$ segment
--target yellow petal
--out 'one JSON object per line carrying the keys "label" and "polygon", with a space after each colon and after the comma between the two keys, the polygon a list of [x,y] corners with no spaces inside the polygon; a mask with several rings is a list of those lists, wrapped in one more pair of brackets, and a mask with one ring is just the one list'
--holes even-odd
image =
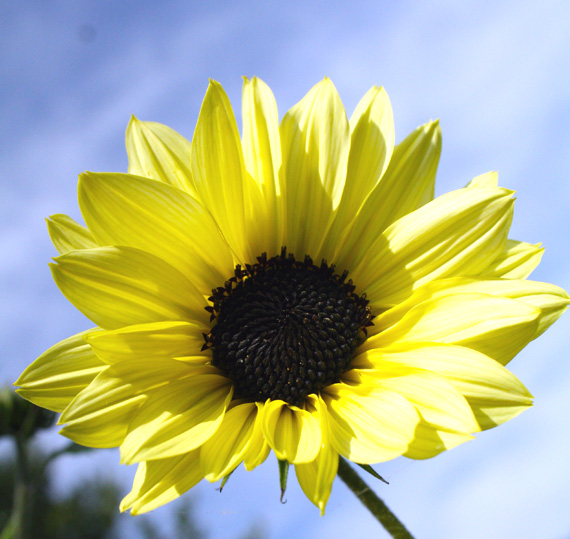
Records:
{"label": "yellow petal", "polygon": [[367,379],[373,378],[380,387],[391,390],[406,398],[418,411],[424,420],[442,430],[464,433],[473,433],[480,430],[472,411],[462,394],[447,381],[443,378],[431,372],[415,372],[396,376],[383,372],[382,364],[385,360],[381,350],[373,350],[368,353],[378,356],[375,361],[379,363],[379,369],[366,372]]}
{"label": "yellow petal", "polygon": [[337,242],[337,254],[335,258],[340,266],[350,269],[357,266],[366,255],[368,250],[386,228],[396,220],[417,209],[433,199],[436,172],[441,151],[441,130],[436,120],[419,127],[395,147],[387,169],[383,176],[367,198],[342,242]]}
{"label": "yellow petal", "polygon": [[490,172],[479,175],[473,178],[465,187],[468,188],[494,188],[498,187],[498,173],[495,171],[490,171]]}
{"label": "yellow petal", "polygon": [[351,139],[347,170],[347,177],[342,199],[356,214],[360,208],[365,196],[372,190],[381,179],[388,166],[394,147],[394,125],[392,107],[388,96],[384,88],[374,86],[366,93],[357,106],[350,120]]}
{"label": "yellow petal", "polygon": [[39,406],[58,412],[62,412],[78,393],[88,386],[97,375],[102,371],[105,366],[101,360],[97,358],[89,346],[84,341],[85,336],[96,330],[89,330],[73,336],[60,342],[49,349],[40,356],[23,372],[14,385],[21,386],[17,391],[20,396]]}
{"label": "yellow petal", "polygon": [[400,363],[391,363],[381,350],[372,350],[356,356],[353,361],[354,369],[347,374],[358,373],[357,382],[365,382],[371,378],[381,387],[392,389],[406,398],[417,410],[420,420],[415,428],[413,438],[410,442],[404,456],[415,459],[427,459],[475,438],[469,433],[481,430],[467,401],[449,382],[434,373]]}
{"label": "yellow petal", "polygon": [[77,443],[93,447],[114,447],[120,445],[126,436],[129,425],[137,410],[156,389],[172,381],[189,377],[196,372],[203,372],[176,361],[165,359],[159,360],[139,358],[105,368],[89,386],[76,396],[63,413],[59,422],[68,424],[60,432]]}
{"label": "yellow petal", "polygon": [[338,469],[338,454],[333,448],[329,441],[328,426],[328,418],[326,410],[326,406],[320,397],[315,396],[311,399],[314,403],[321,428],[322,439],[320,451],[315,459],[311,462],[304,464],[295,464],[295,470],[298,481],[306,496],[320,509],[321,515],[324,515],[325,507],[332,489],[332,484]]}
{"label": "yellow petal", "polygon": [[504,278],[507,279],[526,279],[539,264],[544,251],[540,244],[531,244],[508,239],[504,250],[482,271],[481,276],[488,279]]}
{"label": "yellow petal", "polygon": [[93,248],[98,246],[90,231],[66,215],[62,214],[56,214],[46,220],[50,237],[55,247],[60,254],[64,254],[72,250]]}
{"label": "yellow petal", "polygon": [[405,398],[392,391],[378,387],[372,383],[352,387],[341,382],[327,387],[321,394],[326,405],[329,422],[331,444],[337,452],[354,462],[368,464],[390,460],[404,453],[413,437],[414,430],[419,420],[418,412]]}
{"label": "yellow petal", "polygon": [[247,170],[260,186],[265,200],[265,208],[267,213],[266,234],[268,236],[266,250],[270,256],[278,252],[282,244],[283,224],[283,206],[279,183],[279,170],[281,166],[281,150],[278,115],[275,99],[269,87],[261,80],[255,77],[250,80],[244,77],[242,98],[243,144],[244,161]]}
{"label": "yellow petal", "polygon": [[203,475],[210,482],[217,481],[235,469],[242,460],[247,448],[251,441],[256,421],[258,408],[254,403],[243,403],[236,406],[227,411],[219,428],[202,446],[200,450],[200,463]]}
{"label": "yellow petal", "polygon": [[421,420],[418,424],[414,433],[414,437],[404,455],[409,458],[419,460],[431,458],[447,450],[449,450],[463,443],[473,440],[475,437],[467,433],[453,432],[438,428],[421,418]]}
{"label": "yellow petal", "polygon": [[98,375],[89,386],[79,393],[64,411],[58,423],[67,425],[59,432],[63,435],[82,445],[101,448],[119,446],[124,439],[130,422],[137,409],[143,404],[147,396],[134,391],[130,385],[118,378],[107,374],[108,367]]}
{"label": "yellow petal", "polygon": [[180,455],[201,445],[212,436],[222,422],[224,414],[233,394],[232,384],[227,378],[216,374],[202,374],[172,384],[155,391],[132,421],[127,435],[121,447],[121,457],[123,464],[158,459]]}
{"label": "yellow petal", "polygon": [[162,124],[153,122],[143,122],[132,116],[126,131],[126,145],[129,162],[128,173],[134,175],[143,176],[169,184],[186,192],[195,197],[190,164],[191,145],[189,141],[172,129]]}
{"label": "yellow petal", "polygon": [[205,363],[211,359],[211,353],[207,351],[200,351],[204,342],[202,332],[207,330],[204,326],[194,323],[173,321],[133,325],[116,330],[104,331],[88,335],[85,339],[100,359],[109,364],[135,359],[158,358],[175,358],[179,356],[195,357],[197,361]]}
{"label": "yellow petal", "polygon": [[281,400],[268,400],[261,411],[262,415],[262,421],[261,426],[265,437],[268,443],[274,451],[278,459],[287,461],[294,464],[309,462],[315,458],[320,448],[321,442],[321,433],[319,423],[310,412],[288,404]]}
{"label": "yellow petal", "polygon": [[210,81],[200,112],[192,143],[192,170],[196,190],[200,200],[214,218],[222,233],[237,257],[242,263],[252,261],[261,253],[251,252],[250,239],[247,234],[245,209],[254,199],[260,201],[255,195],[260,193],[259,186],[245,170],[241,143],[233,111],[228,98],[220,84],[214,81]]}
{"label": "yellow petal", "polygon": [[283,207],[278,176],[281,163],[281,152],[277,106],[270,88],[261,80],[255,77],[250,80],[244,77],[242,97],[243,143],[244,164],[247,170],[259,185],[264,200],[262,216],[263,222],[260,227],[259,204],[252,203],[252,213],[249,217],[248,229],[261,239],[251,248],[266,253],[270,256],[278,253],[282,245]]}
{"label": "yellow petal", "polygon": [[118,447],[124,440],[131,420],[136,411],[145,401],[147,397],[139,394],[117,402],[104,408],[99,413],[73,420],[58,432],[78,444],[95,448],[109,448]]}
{"label": "yellow petal", "polygon": [[265,461],[271,449],[264,436],[261,425],[262,421],[262,415],[259,411],[264,407],[263,403],[257,402],[255,404],[257,405],[258,411],[254,428],[252,432],[250,441],[243,455],[244,466],[248,472],[250,471]]}
{"label": "yellow petal", "polygon": [[285,231],[284,243],[290,252],[301,258],[306,254],[310,254],[319,261],[319,248],[334,216],[333,210],[338,207],[345,183],[349,148],[349,125],[343,105],[333,84],[329,79],[325,79],[310,90],[304,98],[287,112],[281,123],[280,131],[283,163],[281,174],[281,188],[286,200]]}
{"label": "yellow petal", "polygon": [[394,148],[394,126],[392,108],[387,94],[384,89],[375,86],[368,91],[357,106],[350,120],[351,137],[346,180],[339,206],[332,226],[328,233],[323,250],[323,256],[330,260],[335,259],[335,253],[339,247],[339,238],[349,231],[349,227],[358,216],[359,210],[371,191],[381,179],[387,167]]}
{"label": "yellow petal", "polygon": [[472,349],[454,345],[418,344],[390,348],[382,350],[382,356],[386,361],[403,363],[405,365],[431,371],[446,378],[466,399],[472,409],[481,428],[488,429],[511,419],[532,405],[532,396],[520,381],[504,367],[492,359]]}
{"label": "yellow petal", "polygon": [[153,254],[171,264],[181,272],[206,295],[213,287],[220,286],[233,274],[233,261],[230,251],[220,235],[216,224],[206,210],[193,197],[169,185],[156,181],[124,174],[85,173],[80,176],[79,189],[79,202],[83,216],[90,230],[101,245],[124,245],[138,248]]}
{"label": "yellow petal", "polygon": [[205,301],[202,295],[181,273],[165,262],[149,253],[128,247],[101,247],[99,248],[70,252],[55,259],[56,263],[51,265],[54,280],[67,299],[79,310],[98,325],[107,329],[113,329],[132,324],[172,320],[202,321],[207,324],[208,317],[204,309]]}
{"label": "yellow petal", "polygon": [[177,498],[201,481],[202,477],[199,461],[199,450],[195,450],[179,456],[139,463],[132,490],[122,501],[120,507],[121,511],[131,510],[132,515],[142,514],[157,508]]}
{"label": "yellow petal", "polygon": [[[524,280],[497,279],[491,280],[469,277],[457,277],[448,279],[438,280],[421,287],[407,300],[398,306],[383,313],[374,319],[374,325],[369,330],[369,335],[373,336],[385,331],[396,324],[414,307],[429,300],[437,300],[457,294],[482,294],[513,299],[539,309],[536,329],[531,339],[537,338],[560,317],[570,303],[570,299],[566,291],[559,287],[546,283]],[[500,354],[489,352],[496,359],[505,365],[511,358],[512,354]]]}
{"label": "yellow petal", "polygon": [[381,350],[372,350],[356,357],[353,364],[360,365],[367,370],[361,372],[365,376],[364,380],[372,378],[381,387],[393,390],[406,398],[416,409],[421,419],[414,430],[414,437],[404,455],[410,458],[419,459],[430,458],[446,450],[473,439],[472,432],[478,432],[480,428],[468,403],[458,390],[443,378],[433,373],[403,365],[394,364],[387,361]]}
{"label": "yellow petal", "polygon": [[273,94],[268,86],[260,79],[255,77],[250,80],[244,77],[242,96],[243,144],[243,150],[245,166],[254,179],[261,185],[269,203],[275,204],[275,198],[279,193],[278,175],[281,164],[281,151],[279,133],[279,126],[277,106]]}
{"label": "yellow petal", "polygon": [[397,324],[386,330],[370,337],[364,344],[363,349],[382,348],[394,343],[405,343],[432,342],[458,344],[477,350],[505,364],[532,340],[537,331],[540,312],[538,308],[521,301],[484,294],[468,293],[457,293],[422,302],[407,312]]}
{"label": "yellow petal", "polygon": [[379,311],[403,301],[417,288],[433,280],[462,274],[466,275],[479,273],[504,249],[512,217],[513,205],[512,192],[502,189],[482,189],[461,189],[441,196],[412,213],[401,218],[390,226],[375,242],[359,267],[350,272],[354,281],[369,297],[373,310]]}
{"label": "yellow petal", "polygon": [[[469,292],[474,291],[515,299],[530,305],[540,310],[536,331],[532,338],[536,338],[549,328],[567,309],[570,302],[570,298],[567,292],[558,286],[547,283],[533,281],[510,279],[484,280],[474,280],[462,279],[463,283],[458,281],[453,290]],[[453,283],[450,279],[449,284]]]}
{"label": "yellow petal", "polygon": [[155,390],[172,382],[190,378],[207,373],[211,374],[212,367],[203,368],[190,366],[180,362],[163,358],[156,359],[150,358],[136,358],[106,367],[69,405],[62,414],[60,424],[66,423],[79,419],[84,419],[95,416],[101,413],[107,408],[142,394],[147,395],[153,394]]}

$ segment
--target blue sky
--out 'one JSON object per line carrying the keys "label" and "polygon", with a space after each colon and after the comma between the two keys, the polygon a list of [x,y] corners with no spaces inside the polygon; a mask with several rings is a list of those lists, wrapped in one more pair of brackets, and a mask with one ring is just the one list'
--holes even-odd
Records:
{"label": "blue sky", "polygon": [[[1,3],[0,8],[0,277],[1,384],[11,383],[30,361],[55,342],[91,326],[63,297],[52,282],[46,262],[56,254],[48,239],[43,217],[60,212],[79,218],[76,197],[77,174],[83,170],[127,171],[124,132],[130,115],[167,124],[191,138],[208,77],[222,82],[240,118],[241,75],[261,77],[274,89],[281,115],[325,75],[332,78],[349,113],[372,84],[384,85],[394,108],[397,141],[423,122],[438,116],[443,130],[443,151],[438,175],[437,194],[463,186],[471,177],[489,170],[499,170],[501,184],[518,192],[511,238],[546,244],[546,256],[532,277],[570,288],[569,232],[570,170],[570,9],[566,1],[455,2],[442,0],[434,2],[317,2],[51,2]],[[561,538],[570,535],[570,470],[569,447],[570,375],[567,348],[570,314],[520,354],[509,366],[536,397],[535,407],[503,427],[478,435],[476,440],[427,462],[402,459],[376,467],[391,485],[375,484],[377,491],[419,538]],[[292,474],[285,506],[279,503],[276,464],[272,458],[252,473],[236,472],[221,495],[207,482],[192,490],[200,521],[213,537],[241,537],[255,521],[267,537],[377,537],[376,524],[339,482],[335,484],[325,518],[305,499]],[[135,469],[119,465],[116,451],[99,451],[87,457],[62,458],[55,468],[58,493],[96,473],[119,479],[126,494]],[[182,508],[174,503],[147,516],[167,531],[172,513]],[[42,440],[54,448],[64,441],[51,433]],[[121,516],[123,529],[132,531],[132,517]]]}

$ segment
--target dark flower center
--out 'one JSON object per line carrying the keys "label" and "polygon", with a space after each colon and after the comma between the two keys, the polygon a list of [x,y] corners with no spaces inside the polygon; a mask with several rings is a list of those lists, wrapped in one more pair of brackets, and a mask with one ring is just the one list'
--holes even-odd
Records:
{"label": "dark flower center", "polygon": [[213,290],[212,305],[207,308],[215,322],[204,346],[212,349],[213,357],[212,363],[234,382],[235,397],[254,402],[280,398],[290,404],[300,405],[307,395],[319,392],[323,387],[339,381],[342,374],[349,369],[355,348],[365,339],[367,326],[372,325],[372,318],[366,298],[354,293],[355,288],[346,271],[340,276],[324,261],[317,267],[308,255],[303,262],[297,261],[283,249],[281,254],[268,260],[264,252],[255,265],[236,266],[235,275],[221,287]]}

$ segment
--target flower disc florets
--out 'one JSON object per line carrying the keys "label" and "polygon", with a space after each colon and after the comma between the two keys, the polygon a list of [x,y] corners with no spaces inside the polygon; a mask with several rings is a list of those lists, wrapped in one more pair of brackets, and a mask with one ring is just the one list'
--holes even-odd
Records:
{"label": "flower disc florets", "polygon": [[281,399],[290,404],[300,404],[306,396],[340,380],[342,373],[349,369],[354,350],[364,339],[372,318],[366,298],[354,293],[355,288],[345,272],[339,276],[334,273],[335,268],[324,261],[317,267],[308,255],[301,263],[283,249],[281,255],[268,259],[264,252],[256,265],[236,266],[235,275],[223,287],[213,290],[210,311],[215,322],[204,346],[212,348],[214,365],[222,370],[234,383],[236,397],[254,401]]}

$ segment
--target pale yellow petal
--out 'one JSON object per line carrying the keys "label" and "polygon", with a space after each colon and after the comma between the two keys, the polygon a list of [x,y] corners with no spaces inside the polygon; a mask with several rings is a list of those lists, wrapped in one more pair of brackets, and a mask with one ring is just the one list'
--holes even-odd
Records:
{"label": "pale yellow petal", "polygon": [[172,382],[179,381],[208,373],[210,374],[214,367],[194,367],[177,361],[164,358],[155,359],[151,358],[136,358],[106,367],[93,381],[89,386],[76,396],[63,413],[60,420],[60,424],[96,416],[103,412],[106,408],[139,395],[151,395],[155,390]]}
{"label": "pale yellow petal", "polygon": [[59,432],[63,435],[82,445],[100,448],[115,447],[120,445],[123,441],[132,418],[139,407],[143,404],[147,397],[143,394],[135,392],[130,385],[118,378],[107,374],[108,367],[92,381],[89,386],[79,393],[64,411],[57,424],[66,426]]}
{"label": "pale yellow petal", "polygon": [[346,180],[341,199],[335,217],[322,249],[322,256],[332,261],[339,246],[339,238],[349,231],[349,227],[358,216],[358,212],[371,191],[381,179],[389,163],[394,147],[394,126],[392,108],[387,94],[384,89],[375,86],[368,91],[357,106],[350,120],[351,137]]}
{"label": "pale yellow petal", "polygon": [[[458,294],[482,294],[517,300],[539,310],[536,329],[531,339],[536,338],[555,322],[567,308],[570,302],[567,292],[557,286],[546,283],[524,280],[498,279],[490,280],[471,277],[457,277],[449,279],[437,280],[418,289],[410,298],[399,305],[383,313],[374,319],[374,325],[369,330],[369,335],[373,336],[385,331],[401,321],[403,317],[415,307],[429,300],[438,300]],[[504,364],[510,359],[511,354],[495,354],[488,352]],[[490,319],[496,315],[490,314]]]}
{"label": "pale yellow petal", "polygon": [[368,353],[377,355],[376,361],[380,364],[379,368],[366,373],[367,379],[373,378],[381,388],[389,389],[406,398],[418,411],[424,420],[442,430],[464,433],[473,433],[480,430],[472,411],[462,394],[441,376],[431,372],[415,372],[397,376],[383,372],[382,363],[385,359],[381,350],[373,350]]}
{"label": "pale yellow petal", "polygon": [[335,259],[339,265],[350,270],[358,265],[366,256],[368,250],[387,227],[401,217],[419,208],[433,199],[436,172],[441,151],[441,130],[437,121],[433,121],[419,127],[395,147],[387,169],[364,203],[353,223],[346,231],[343,241],[337,243],[337,252]]}
{"label": "pale yellow petal", "polygon": [[540,244],[531,244],[508,239],[504,250],[481,272],[481,277],[489,279],[503,278],[506,279],[526,279],[539,264],[545,249]]}
{"label": "pale yellow petal", "polygon": [[419,460],[431,458],[443,452],[454,448],[464,443],[476,439],[473,435],[467,433],[447,431],[436,427],[422,418],[418,424],[414,433],[414,437],[404,455],[409,458]]}
{"label": "pale yellow petal", "polygon": [[254,432],[258,409],[255,403],[243,403],[235,406],[227,411],[219,428],[202,446],[200,450],[200,463],[203,475],[210,482],[218,481],[237,467],[243,459],[252,438]]}
{"label": "pale yellow petal", "polygon": [[132,325],[117,330],[105,331],[87,335],[85,339],[99,358],[106,363],[111,364],[134,359],[161,358],[194,357],[196,362],[207,363],[211,358],[211,353],[206,350],[202,352],[201,348],[204,343],[203,332],[208,331],[204,325],[188,322],[172,321]]}
{"label": "pale yellow petal", "polygon": [[265,437],[278,459],[287,461],[294,464],[313,461],[321,447],[321,433],[319,423],[310,412],[288,404],[281,400],[268,400],[261,411],[262,415],[262,421],[261,426]]}
{"label": "pale yellow petal", "polygon": [[320,424],[322,437],[320,450],[316,458],[311,462],[303,464],[296,464],[295,467],[296,476],[302,489],[311,502],[315,504],[320,510],[321,516],[324,515],[325,507],[331,492],[333,481],[337,473],[338,467],[338,454],[333,448],[329,441],[328,424],[328,418],[325,404],[320,397],[315,396],[308,398],[314,403],[316,410],[316,415]]}
{"label": "pale yellow petal", "polygon": [[17,391],[20,396],[39,406],[58,412],[62,412],[78,393],[88,386],[97,375],[102,371],[105,366],[101,360],[97,358],[89,346],[84,341],[85,336],[98,330],[88,330],[66,339],[51,347],[34,361],[20,376],[14,385],[21,386]]}
{"label": "pale yellow petal", "polygon": [[479,175],[473,178],[465,187],[468,188],[494,188],[498,187],[498,173],[495,171],[491,171],[486,173]]}
{"label": "pale yellow petal", "polygon": [[233,394],[233,388],[229,379],[217,374],[203,374],[170,384],[154,392],[132,421],[128,433],[121,447],[121,459],[123,463],[130,463],[176,456],[198,447],[211,437],[222,422],[224,414]]}
{"label": "pale yellow petal", "polygon": [[358,104],[350,120],[350,126],[351,138],[346,181],[343,197],[356,214],[364,198],[375,186],[379,182],[387,168],[394,148],[394,124],[392,107],[388,95],[384,89],[374,86],[364,96]]}
{"label": "pale yellow petal", "polygon": [[148,397],[142,395],[126,398],[106,407],[97,414],[74,420],[64,426],[59,433],[78,444],[95,448],[111,448],[120,446],[126,435],[132,417]]}
{"label": "pale yellow petal", "polygon": [[413,437],[414,430],[420,418],[413,405],[397,393],[387,389],[383,389],[371,383],[352,387],[341,382],[327,387],[322,393],[322,397],[327,407],[331,444],[337,452],[354,462],[368,464],[390,460],[404,453]]}
{"label": "pale yellow petal", "polygon": [[417,210],[399,219],[380,235],[358,268],[351,270],[351,277],[369,297],[373,310],[377,312],[403,301],[416,289],[433,280],[462,274],[466,275],[479,273],[504,249],[512,217],[513,205],[512,192],[502,189],[461,189],[441,196]]}
{"label": "pale yellow petal", "polygon": [[[374,222],[374,227],[380,232],[401,217],[421,207],[432,200],[434,196],[435,178],[441,152],[441,129],[437,120],[422,125],[417,128],[395,147],[388,168],[360,214],[362,218],[370,217]],[[382,225],[377,224],[382,220]]]}
{"label": "pale yellow petal", "polygon": [[540,309],[522,301],[475,293],[456,293],[419,303],[405,314],[399,322],[390,328],[370,337],[364,344],[364,349],[382,348],[394,343],[408,343],[431,342],[457,344],[477,350],[505,364],[533,339],[538,328]]}
{"label": "pale yellow petal", "polygon": [[159,123],[151,122],[143,122],[132,116],[126,131],[126,145],[129,162],[128,172],[135,175],[142,176],[166,183],[185,191],[195,197],[190,164],[191,144],[187,139],[169,127]]}
{"label": "pale yellow petal", "polygon": [[280,195],[278,177],[281,162],[281,150],[279,134],[279,124],[277,107],[275,99],[269,87],[261,79],[254,77],[250,80],[244,77],[242,96],[243,146],[244,161],[247,170],[261,186],[269,204],[275,204],[275,197]]}
{"label": "pale yellow petal", "polygon": [[243,455],[244,468],[245,467],[247,471],[250,471],[265,461],[269,454],[271,449],[265,438],[261,425],[262,423],[262,415],[260,411],[265,404],[256,401],[256,404],[258,411],[254,428],[252,432],[250,441]]}
{"label": "pale yellow petal", "polygon": [[174,266],[198,287],[202,294],[208,294],[212,288],[222,285],[233,273],[233,260],[229,249],[220,234],[216,224],[203,206],[193,197],[169,185],[149,179],[123,174],[85,173],[80,176],[79,189],[79,202],[84,219],[93,235],[101,245],[124,245],[139,248],[157,256]]}
{"label": "pale yellow petal", "polygon": [[177,498],[201,481],[202,477],[199,460],[199,450],[195,450],[179,456],[139,463],[132,490],[120,503],[120,511],[131,510],[132,515],[142,514],[157,508]]}
{"label": "pale yellow petal", "polygon": [[381,387],[390,389],[406,398],[416,409],[421,419],[414,430],[414,437],[404,455],[410,458],[423,459],[432,457],[473,438],[470,433],[477,432],[480,428],[468,403],[461,393],[442,377],[434,373],[400,364],[390,363],[382,353],[382,350],[372,350],[356,357],[353,363],[366,370],[361,371],[361,381],[372,378]]}
{"label": "pale yellow petal", "polygon": [[319,249],[326,231],[331,224],[334,216],[333,210],[337,208],[340,202],[346,178],[348,155],[350,145],[348,120],[343,105],[333,84],[329,79],[324,79],[310,90],[304,98],[287,112],[281,123],[280,131],[282,152],[281,189],[286,201],[285,228],[284,245],[301,260],[307,253],[319,261]]}
{"label": "pale yellow petal", "polygon": [[192,170],[196,191],[201,201],[214,218],[224,237],[241,263],[253,262],[260,253],[252,252],[251,246],[256,239],[247,236],[246,217],[247,207],[259,198],[254,195],[260,194],[260,188],[251,175],[246,172],[240,138],[231,104],[221,85],[214,81],[210,81],[200,112],[192,143]]}
{"label": "pale yellow petal", "polygon": [[205,310],[205,301],[202,295],[185,277],[169,264],[149,253],[129,247],[100,247],[100,248],[72,251],[55,259],[56,264],[51,264],[53,278],[64,295],[79,310],[98,325],[107,329],[114,329],[133,324],[173,320],[203,321],[205,324],[209,318]]}
{"label": "pale yellow petal", "polygon": [[[256,202],[255,197],[251,202],[251,206],[246,217],[248,231],[254,234],[252,240],[258,239],[252,247],[260,253],[266,252],[270,257],[278,253],[282,245],[283,213],[283,207],[278,175],[281,164],[281,152],[277,106],[270,88],[261,80],[255,77],[250,80],[244,77],[242,96],[242,141],[245,167],[248,172],[259,185],[263,203]],[[250,190],[255,195],[256,191]]]}
{"label": "pale yellow petal", "polygon": [[472,349],[460,346],[439,344],[418,344],[390,348],[382,350],[382,356],[387,361],[396,362],[433,372],[444,377],[464,396],[471,407],[481,428],[488,429],[511,419],[532,405],[532,396],[520,381],[504,367],[494,360]]}
{"label": "pale yellow petal", "polygon": [[60,432],[77,443],[93,447],[114,447],[120,445],[126,436],[129,425],[137,410],[156,389],[172,381],[190,377],[196,372],[202,372],[177,361],[165,359],[158,360],[138,358],[107,368],[97,376],[89,386],[79,393],[64,411],[59,422],[66,425]]}
{"label": "pale yellow petal", "polygon": [[87,228],[79,224],[65,214],[55,214],[46,219],[48,230],[52,243],[60,254],[64,254],[70,251],[80,249],[87,249],[99,246],[98,245],[91,233]]}

